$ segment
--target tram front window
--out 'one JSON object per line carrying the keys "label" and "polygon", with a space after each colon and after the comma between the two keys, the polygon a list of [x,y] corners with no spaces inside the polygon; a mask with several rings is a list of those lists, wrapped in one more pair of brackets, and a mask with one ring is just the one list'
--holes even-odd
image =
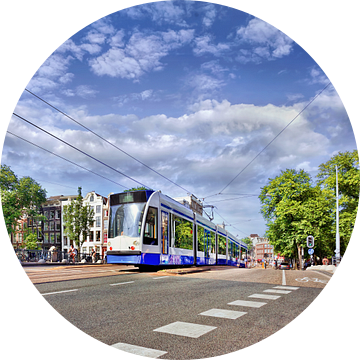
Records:
{"label": "tram front window", "polygon": [[142,219],[145,206],[145,203],[127,203],[123,204],[111,206],[110,213],[110,227],[109,232],[110,238],[114,238],[118,236],[138,237],[140,236]]}

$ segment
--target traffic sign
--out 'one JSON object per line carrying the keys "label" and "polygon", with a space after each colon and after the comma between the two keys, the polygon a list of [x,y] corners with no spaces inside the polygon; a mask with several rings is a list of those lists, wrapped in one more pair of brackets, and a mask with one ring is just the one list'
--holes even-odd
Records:
{"label": "traffic sign", "polygon": [[315,249],[312,248],[308,249],[308,253],[309,255],[313,255],[314,254],[314,250]]}

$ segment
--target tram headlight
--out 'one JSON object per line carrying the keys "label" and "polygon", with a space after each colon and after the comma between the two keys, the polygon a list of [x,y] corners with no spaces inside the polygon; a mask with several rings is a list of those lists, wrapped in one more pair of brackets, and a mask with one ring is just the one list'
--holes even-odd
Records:
{"label": "tram headlight", "polygon": [[133,243],[133,245],[139,245],[139,242],[135,240]]}
{"label": "tram headlight", "polygon": [[109,245],[107,246],[111,246],[111,242],[106,243]]}

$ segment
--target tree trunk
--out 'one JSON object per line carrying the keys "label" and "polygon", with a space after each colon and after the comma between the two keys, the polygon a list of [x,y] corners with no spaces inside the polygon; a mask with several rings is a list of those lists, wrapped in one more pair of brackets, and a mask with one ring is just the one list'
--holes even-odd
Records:
{"label": "tree trunk", "polygon": [[302,248],[298,243],[297,246],[298,253],[299,265],[299,269],[302,270]]}

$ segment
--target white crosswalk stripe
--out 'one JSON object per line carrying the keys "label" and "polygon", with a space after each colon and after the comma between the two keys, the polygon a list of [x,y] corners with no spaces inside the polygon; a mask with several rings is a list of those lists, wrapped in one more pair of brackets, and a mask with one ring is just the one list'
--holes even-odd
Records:
{"label": "white crosswalk stripe", "polygon": [[175,322],[168,325],[159,328],[154,330],[153,331],[177,335],[194,338],[197,338],[211,331],[216,329],[216,327],[191,323],[181,322]]}
{"label": "white crosswalk stripe", "polygon": [[271,289],[268,289],[264,290],[264,292],[271,293],[286,294],[292,293],[290,292],[292,291],[282,290]]}
{"label": "white crosswalk stripe", "polygon": [[[163,333],[179,336],[194,338],[198,338],[218,328],[213,326],[177,321],[153,330],[154,332]],[[167,353],[168,352],[122,343],[113,344],[112,346],[118,349],[141,356],[146,356],[152,358],[157,358]],[[281,286],[276,286],[270,289],[265,289],[262,294],[253,294],[247,297],[256,299],[275,300],[281,298],[281,296],[276,294],[286,295],[300,288],[283,285]],[[200,313],[198,315],[218,318],[231,319],[235,320],[247,314],[247,312],[214,308]],[[243,300],[236,300],[229,303],[227,305],[240,306],[251,308],[259,308],[269,303],[266,302]],[[109,284],[112,285],[120,285],[132,282],[123,282],[125,283]],[[166,278],[167,276],[152,278],[157,279]]]}
{"label": "white crosswalk stripe", "polygon": [[112,345],[112,347],[116,348],[123,351],[137,355],[144,356],[151,358],[157,358],[167,353],[166,351],[162,351],[158,350],[134,345],[123,343],[117,343]]}
{"label": "white crosswalk stripe", "polygon": [[246,312],[235,311],[231,310],[219,309],[212,309],[207,311],[206,311],[199,314],[199,315],[217,317],[221,318],[236,319],[246,314]]}
{"label": "white crosswalk stripe", "polygon": [[262,302],[251,301],[243,300],[237,300],[227,304],[229,305],[244,306],[246,307],[259,308],[267,304],[268,303]]}

